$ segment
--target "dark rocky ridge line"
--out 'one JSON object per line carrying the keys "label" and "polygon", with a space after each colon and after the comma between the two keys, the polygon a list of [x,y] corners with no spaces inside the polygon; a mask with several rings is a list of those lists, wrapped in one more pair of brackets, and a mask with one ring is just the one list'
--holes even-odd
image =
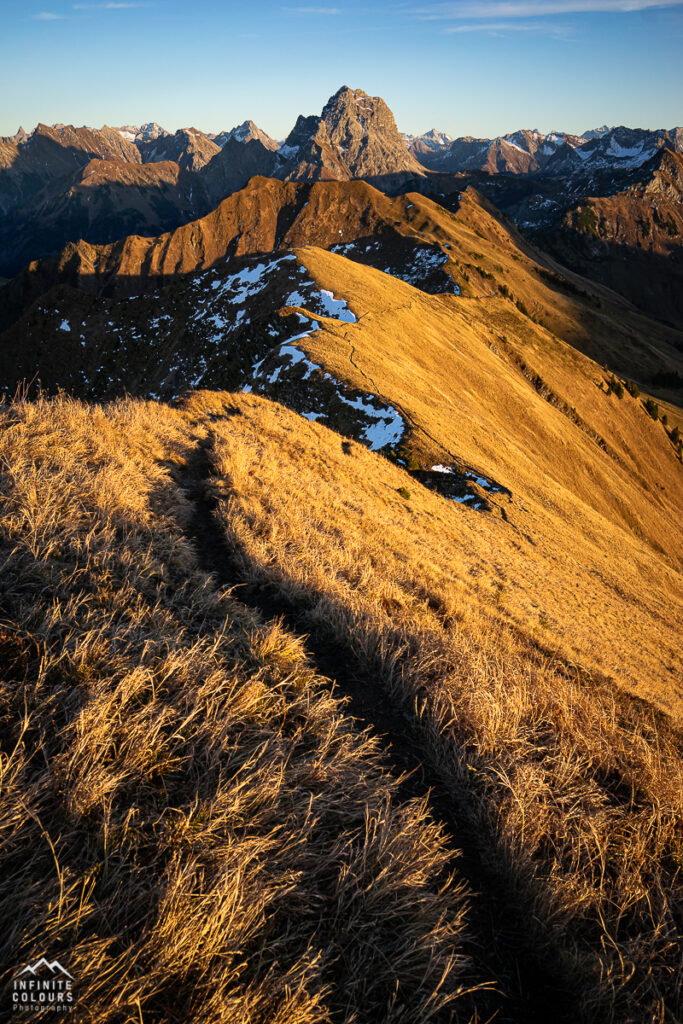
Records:
{"label": "dark rocky ridge line", "polygon": [[[115,299],[139,296],[222,261],[311,244],[333,249],[352,247],[355,260],[385,269],[388,263],[399,277],[414,256],[416,242],[424,242],[424,228],[438,232],[427,211],[419,227],[406,215],[415,204],[409,196],[389,197],[362,181],[285,182],[254,176],[245,188],[231,194],[205,217],[154,237],[130,236],[113,243],[99,246],[84,242],[67,245],[58,256],[33,262],[0,292],[0,331],[14,324],[33,303],[52,288],[66,286],[93,295]],[[436,266],[414,274],[414,283],[431,291],[454,290],[451,280]],[[457,209],[457,196],[451,196],[450,206]]]}

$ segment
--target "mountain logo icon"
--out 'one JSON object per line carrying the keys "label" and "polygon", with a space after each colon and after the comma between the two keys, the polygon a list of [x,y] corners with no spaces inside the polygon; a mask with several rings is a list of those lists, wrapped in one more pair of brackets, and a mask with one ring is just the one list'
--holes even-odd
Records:
{"label": "mountain logo icon", "polygon": [[37,962],[32,965],[28,965],[19,973],[19,977],[28,974],[37,977],[40,975],[45,976],[46,973],[52,976],[60,974],[73,981],[73,976],[56,960],[49,962],[45,957],[41,957]]}

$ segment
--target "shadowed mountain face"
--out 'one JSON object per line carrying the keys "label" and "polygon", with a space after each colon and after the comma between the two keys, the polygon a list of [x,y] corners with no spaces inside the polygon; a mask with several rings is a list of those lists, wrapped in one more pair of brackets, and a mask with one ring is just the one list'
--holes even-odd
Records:
{"label": "shadowed mountain face", "polygon": [[[155,237],[130,236],[111,244],[71,243],[56,257],[32,263],[1,291],[0,322],[6,325],[47,289],[62,283],[83,291],[115,297],[133,295],[232,258],[255,253],[270,252],[308,244],[354,250],[354,257],[394,271],[426,286],[434,278],[442,278],[439,290],[448,287],[448,280],[438,268],[447,261],[447,249],[441,249],[440,240],[446,237],[440,220],[451,216],[432,203],[422,208],[413,196],[388,197],[365,182],[288,182],[254,176],[246,187],[229,196],[205,217]],[[415,264],[415,248],[429,247],[430,257],[421,256]],[[258,141],[246,146],[259,147]]]}
{"label": "shadowed mountain face", "polygon": [[29,136],[24,133],[11,138],[0,139],[0,216],[6,214],[35,195],[47,184],[55,179],[68,178],[79,171],[94,158],[125,163],[141,163],[139,150],[115,130],[105,126],[100,130],[59,125],[50,127],[40,123]]}
{"label": "shadowed mountain face", "polygon": [[[48,129],[41,125],[28,139],[20,136],[0,142],[0,214],[0,275],[14,276],[27,261],[56,252],[69,241],[107,242],[131,233],[153,235],[208,213],[224,198],[244,186],[253,175],[264,175],[290,180],[383,178],[385,187],[394,192],[415,179],[424,179],[426,171],[407,151],[388,107],[382,100],[344,87],[327,103],[320,117],[300,118],[282,149],[250,120],[213,140],[193,128],[170,134],[156,124],[118,129]],[[90,161],[96,157],[108,163],[95,174]],[[82,191],[87,169],[87,192]],[[178,167],[174,175],[169,164]]]}
{"label": "shadowed mountain face", "polygon": [[[4,381],[9,389],[19,380],[37,373],[45,386],[67,385],[61,355],[48,375],[46,364],[47,353],[63,353],[65,338],[60,326],[73,301],[79,311],[91,296],[118,302],[125,308],[151,308],[156,320],[170,301],[170,321],[186,323],[169,296],[189,296],[194,275],[225,269],[250,256],[258,260],[314,244],[431,293],[480,304],[472,308],[475,316],[500,306],[501,334],[506,335],[506,314],[515,314],[565,340],[602,364],[606,363],[645,386],[661,375],[674,376],[682,371],[683,334],[640,317],[631,306],[612,293],[570,273],[531,245],[483,198],[470,188],[450,209],[415,192],[391,198],[365,182],[287,182],[257,177],[203,218],[156,237],[131,236],[108,245],[69,244],[58,257],[35,262],[0,291]],[[83,315],[85,340],[108,330],[105,322]],[[231,315],[252,325],[255,311],[218,311],[227,324]],[[128,391],[140,385],[126,379]]]}
{"label": "shadowed mountain face", "polygon": [[275,176],[279,174],[280,162],[276,152],[259,138],[246,135],[243,139],[234,136],[226,139],[219,151],[202,170],[197,184],[204,190],[208,200],[207,210],[213,209],[224,198],[243,188],[253,176]]}
{"label": "shadowed mountain face", "polygon": [[587,199],[564,214],[561,228],[541,241],[565,263],[614,289],[650,314],[678,326],[683,325],[683,156],[665,149],[652,161],[649,177],[614,195]]}
{"label": "shadowed mountain face", "polygon": [[[269,397],[375,451],[390,453],[412,468],[415,483],[494,520],[520,540],[530,531],[552,562],[556,527],[579,533],[597,560],[604,557],[604,521],[638,551],[667,552],[672,572],[682,558],[675,511],[681,484],[677,447],[667,428],[648,413],[643,396],[613,391],[599,361],[632,360],[644,375],[648,367],[683,368],[673,333],[637,315],[607,292],[541,263],[475,194],[466,193],[455,216],[417,194],[390,199],[362,182],[283,183],[267,180],[244,189],[233,209],[227,199],[208,224],[195,224],[139,249],[148,240],[131,238],[122,250],[93,252],[90,277],[81,265],[83,291],[61,285],[48,289],[0,339],[0,380],[9,391],[23,378],[99,401],[127,394],[171,401],[193,388],[243,389]],[[658,663],[658,683],[651,683],[661,700],[674,699],[667,660],[653,635],[647,651],[633,652],[622,676],[632,678],[635,664]],[[353,227],[340,244],[330,245],[340,215]],[[592,612],[579,602],[575,611],[587,624]],[[626,570],[620,585],[639,588]],[[418,273],[431,270],[429,292]],[[234,230],[252,224],[245,240]],[[604,656],[616,665],[619,656],[612,650]],[[309,244],[318,237],[328,249]]]}
{"label": "shadowed mountain face", "polygon": [[29,200],[13,211],[10,217],[0,224],[0,261],[5,270],[19,269],[33,259],[57,251],[72,239],[88,239],[92,242],[105,242],[122,234],[157,234],[176,226],[179,218],[189,220],[194,214],[192,183],[175,162],[162,162],[149,165],[99,159],[93,159],[66,181],[62,178],[51,181]]}
{"label": "shadowed mountain face", "polygon": [[[243,187],[253,175],[275,173],[278,165],[277,156],[257,139],[241,142],[230,138],[221,149],[207,138],[202,146],[187,145],[188,133],[178,133],[161,139],[162,149],[174,152],[179,159],[157,160],[147,163],[98,158],[81,165],[75,156],[76,170],[50,179],[7,213],[0,221],[0,275],[13,276],[30,261],[57,252],[70,241],[84,240],[93,243],[105,243],[130,234],[154,236],[209,212],[226,196]],[[146,146],[158,147],[159,141],[150,141]]]}
{"label": "shadowed mountain face", "polygon": [[175,161],[183,171],[199,171],[220,151],[220,147],[206,135],[194,128],[178,130],[174,135],[165,135],[136,144],[143,162],[146,163]]}

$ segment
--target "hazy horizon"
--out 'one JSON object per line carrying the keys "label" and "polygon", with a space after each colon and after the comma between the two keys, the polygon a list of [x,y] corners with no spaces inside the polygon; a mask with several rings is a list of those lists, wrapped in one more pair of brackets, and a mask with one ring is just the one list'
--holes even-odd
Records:
{"label": "hazy horizon", "polygon": [[269,2],[245,9],[206,0],[190,5],[179,0],[142,3],[8,2],[3,18],[7,47],[0,78],[6,101],[0,114],[0,135],[13,135],[21,125],[29,132],[39,123],[118,126],[156,121],[171,132],[186,126],[217,134],[249,118],[275,138],[285,138],[299,114],[316,114],[342,83],[385,98],[401,131],[418,135],[434,127],[453,136],[492,137],[524,128],[580,133],[603,124],[668,129],[682,123],[678,69],[683,33],[683,5],[675,0],[476,0],[472,2],[389,5],[383,0],[368,8],[350,5],[292,6]]}

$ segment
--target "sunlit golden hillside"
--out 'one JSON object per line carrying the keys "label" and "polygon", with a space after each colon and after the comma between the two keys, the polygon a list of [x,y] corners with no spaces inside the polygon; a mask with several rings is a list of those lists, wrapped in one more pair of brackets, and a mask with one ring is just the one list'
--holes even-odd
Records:
{"label": "sunlit golden hillside", "polygon": [[[558,267],[472,190],[447,207],[414,193],[391,199],[361,182],[273,183],[262,178],[200,222],[163,237],[87,247],[104,265],[102,281],[50,278],[55,266],[36,267],[4,288],[15,319],[0,338],[0,374],[10,397],[0,406],[0,891],[9,924],[1,936],[5,1006],[10,1004],[18,964],[67,959],[81,1019],[97,1024],[548,1024],[669,1024],[680,1019],[682,612],[682,414],[671,392],[647,387],[662,366],[676,380],[679,333],[639,314],[623,298]],[[233,252],[240,214],[268,195],[273,202],[242,252]]]}

